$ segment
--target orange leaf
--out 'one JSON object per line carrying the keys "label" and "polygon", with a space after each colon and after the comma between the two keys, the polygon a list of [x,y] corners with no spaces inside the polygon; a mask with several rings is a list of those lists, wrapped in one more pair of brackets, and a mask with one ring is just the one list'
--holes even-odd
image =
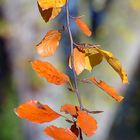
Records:
{"label": "orange leaf", "polygon": [[90,36],[92,35],[92,33],[90,29],[89,28],[86,23],[79,18],[75,18],[77,19],[75,20],[78,27],[82,30],[85,35]]}
{"label": "orange leaf", "polygon": [[54,84],[59,85],[63,84],[69,81],[69,77],[66,75],[57,70],[54,66],[53,68],[53,65],[47,62],[44,62],[40,60],[36,60],[32,62],[32,66],[35,71],[39,74],[39,76],[46,78],[47,81]]}
{"label": "orange leaf", "polygon": [[83,111],[79,111],[78,114],[77,122],[76,123],[87,136],[89,136],[93,135],[96,131],[97,127],[97,123],[95,119],[90,115],[88,113]]}
{"label": "orange leaf", "polygon": [[124,97],[118,95],[117,91],[112,87],[108,85],[104,82],[102,81],[98,81],[93,77],[91,77],[90,80],[91,81],[103,90],[109,95],[115,99],[116,101],[120,102]]}
{"label": "orange leaf", "polygon": [[[85,54],[79,50],[77,49],[79,48],[74,48],[74,64],[75,70],[78,75],[84,70],[86,66],[85,59]],[[71,58],[70,56],[69,63],[70,68],[71,66]]]}
{"label": "orange leaf", "polygon": [[62,106],[60,110],[62,112],[64,112],[69,114],[73,116],[77,116],[77,111],[81,110],[80,109],[80,107],[69,104],[66,104]]}
{"label": "orange leaf", "polygon": [[58,118],[59,116],[60,118],[60,114],[59,114],[51,109],[48,105],[44,105],[39,103],[39,102],[35,100],[32,100],[27,102],[23,104],[22,104],[17,108],[15,110],[16,115],[21,118],[23,118],[35,123],[40,123],[49,122],[54,120]]}
{"label": "orange leaf", "polygon": [[37,51],[40,56],[45,57],[52,56],[56,51],[58,47],[60,39],[61,39],[61,33],[59,31],[55,30],[51,30],[47,32],[47,33],[40,43],[37,45],[36,46]]}
{"label": "orange leaf", "polygon": [[46,22],[47,22],[52,19],[53,19],[57,16],[59,16],[57,15],[61,12],[61,8],[57,7],[55,8],[51,8],[43,10],[38,3],[38,6],[40,13],[42,17],[45,21]]}
{"label": "orange leaf", "polygon": [[44,131],[44,132],[55,140],[77,140],[77,138],[75,134],[68,128],[64,129],[65,128],[57,128],[57,127],[52,125],[52,126],[47,127]]}

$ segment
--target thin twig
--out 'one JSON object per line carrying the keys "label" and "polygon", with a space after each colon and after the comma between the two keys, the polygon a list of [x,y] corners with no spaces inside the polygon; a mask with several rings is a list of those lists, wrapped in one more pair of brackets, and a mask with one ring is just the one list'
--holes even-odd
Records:
{"label": "thin twig", "polygon": [[80,94],[78,90],[77,78],[76,73],[74,66],[74,55],[73,48],[74,50],[73,45],[74,43],[71,30],[70,27],[70,21],[69,6],[69,1],[67,0],[66,3],[66,18],[68,31],[70,40],[71,52],[71,64],[73,72],[74,80],[74,86],[75,92],[77,96],[80,107],[80,111],[81,109],[82,111],[83,107]]}

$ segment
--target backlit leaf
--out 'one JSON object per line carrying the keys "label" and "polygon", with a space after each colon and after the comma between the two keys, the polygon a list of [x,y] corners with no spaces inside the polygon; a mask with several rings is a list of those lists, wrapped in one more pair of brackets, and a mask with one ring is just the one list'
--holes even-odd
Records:
{"label": "backlit leaf", "polygon": [[42,17],[45,21],[46,22],[47,22],[52,19],[53,19],[57,16],[59,16],[57,15],[61,12],[61,8],[59,7],[55,8],[51,8],[44,10],[41,8],[39,4],[38,5],[38,6],[40,13]]}
{"label": "backlit leaf", "polygon": [[119,75],[122,80],[123,83],[125,83],[123,84],[128,83],[128,79],[127,75],[125,71],[122,67],[121,63],[120,62],[117,58],[114,57],[112,53],[105,50],[99,49],[98,47],[98,50],[104,57],[107,61],[112,67]]}
{"label": "backlit leaf", "polygon": [[77,116],[77,111],[81,110],[80,109],[80,107],[69,104],[66,104],[62,106],[60,110],[62,112],[64,112],[69,114],[73,116]]}
{"label": "backlit leaf", "polygon": [[61,39],[61,33],[59,31],[55,30],[52,30],[48,31],[44,38],[42,40],[36,47],[37,51],[40,56],[45,57],[52,56],[56,51],[58,47],[60,39]]}
{"label": "backlit leaf", "polygon": [[115,99],[116,101],[120,102],[124,97],[118,95],[117,91],[115,90],[116,89],[108,85],[104,82],[100,80],[101,81],[97,81],[94,77],[89,78],[90,82],[91,81],[103,90],[109,95]]}
{"label": "backlit leaf", "polygon": [[75,20],[77,25],[82,31],[85,35],[90,36],[92,35],[92,32],[91,31],[85,22],[79,18],[75,18],[77,19]]}
{"label": "backlit leaf", "polygon": [[55,140],[77,140],[77,136],[68,128],[64,129],[65,128],[59,128],[55,126],[53,126],[53,125],[48,127],[44,130],[45,134],[46,134],[53,138]]}
{"label": "backlit leaf", "polygon": [[[85,54],[82,52],[77,49],[79,48],[74,48],[74,66],[75,70],[78,75],[84,70],[86,66],[85,59]],[[71,67],[71,58],[70,56],[69,63],[70,69]]]}
{"label": "backlit leaf", "polygon": [[66,2],[66,0],[38,0],[38,2],[40,6],[42,9],[43,10],[51,8],[59,8],[64,6]]}
{"label": "backlit leaf", "polygon": [[101,63],[102,59],[104,58],[112,67],[119,75],[122,80],[123,83],[128,83],[128,79],[127,75],[120,62],[117,58],[116,59],[112,53],[97,47],[95,46],[97,45],[88,44],[84,43],[86,44],[80,44],[82,45],[81,49],[79,44],[78,48],[82,50],[85,55],[86,57],[85,56],[86,68],[87,70],[91,71],[93,67]]}
{"label": "backlit leaf", "polygon": [[20,105],[19,107],[15,109],[15,112],[18,117],[29,120],[30,121],[36,123],[40,123],[49,122],[54,120],[58,118],[59,116],[60,118],[60,114],[59,114],[51,109],[48,105],[44,105],[35,100],[30,100],[32,101],[29,101]]}
{"label": "backlit leaf", "polygon": [[82,111],[79,111],[78,114],[77,122],[76,123],[87,136],[92,136],[96,131],[97,127],[97,123],[95,119],[90,115],[86,112]]}
{"label": "backlit leaf", "polygon": [[59,85],[63,84],[69,81],[69,78],[66,74],[62,73],[59,71],[54,67],[53,66],[53,65],[47,62],[45,62],[40,60],[36,60],[32,62],[32,66],[33,68],[39,75],[40,76],[44,78],[49,82],[54,84]]}

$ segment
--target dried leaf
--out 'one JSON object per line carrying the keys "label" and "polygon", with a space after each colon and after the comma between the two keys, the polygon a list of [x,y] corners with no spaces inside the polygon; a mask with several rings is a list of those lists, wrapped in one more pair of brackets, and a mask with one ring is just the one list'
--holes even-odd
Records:
{"label": "dried leaf", "polygon": [[58,118],[59,116],[60,118],[60,114],[59,114],[53,110],[47,105],[44,105],[35,100],[30,100],[32,101],[29,101],[20,105],[19,107],[15,109],[15,112],[18,117],[23,118],[35,123],[40,123],[49,122],[54,120]]}
{"label": "dried leaf", "polygon": [[81,110],[80,109],[80,107],[69,104],[66,104],[62,106],[60,110],[62,112],[64,112],[69,114],[73,116],[77,116],[77,111]]}
{"label": "dried leaf", "polygon": [[79,135],[79,129],[77,128],[75,123],[71,126],[70,130],[78,137]]}
{"label": "dried leaf", "polygon": [[82,111],[79,111],[78,114],[77,123],[76,121],[77,126],[79,126],[84,133],[88,136],[92,136],[96,131],[97,127],[97,123],[95,119],[90,115],[86,112]]}
{"label": "dried leaf", "polygon": [[42,40],[36,47],[37,51],[40,56],[45,57],[52,56],[56,51],[58,47],[61,37],[61,33],[59,31],[55,30],[51,30],[49,31],[48,31],[44,38]]}
{"label": "dried leaf", "polygon": [[68,128],[64,129],[65,128],[57,128],[57,127],[52,125],[52,126],[47,127],[44,131],[45,133],[46,134],[53,138],[55,140],[77,140],[77,138],[75,134]]}
{"label": "dried leaf", "polygon": [[85,22],[79,18],[75,18],[77,19],[75,20],[77,25],[82,31],[85,35],[90,36],[92,35],[92,32],[91,31]]}
{"label": "dried leaf", "polygon": [[[78,75],[84,70],[86,66],[85,59],[85,54],[82,52],[77,49],[79,48],[74,48],[74,66],[75,70]],[[70,56],[69,63],[70,69],[71,67],[71,58]]]}
{"label": "dried leaf", "polygon": [[38,0],[38,2],[40,6],[42,9],[43,10],[45,10],[51,8],[59,8],[64,6],[66,2],[66,0]]}
{"label": "dried leaf", "polygon": [[63,84],[69,81],[69,78],[66,74],[62,73],[59,71],[54,67],[53,66],[53,65],[47,62],[45,62],[40,60],[36,60],[32,62],[32,66],[33,68],[39,75],[40,76],[44,78],[49,82],[54,84],[59,85]]}
{"label": "dried leaf", "polygon": [[124,97],[118,95],[117,91],[115,90],[116,89],[108,85],[104,82],[100,80],[101,81],[97,81],[94,77],[89,78],[90,82],[91,81],[103,90],[109,95],[115,99],[115,100],[119,102],[122,101],[122,100]]}
{"label": "dried leaf", "polygon": [[41,8],[39,4],[38,5],[38,6],[40,13],[42,17],[45,21],[46,22],[47,22],[52,19],[53,19],[57,16],[59,16],[57,15],[61,12],[61,8],[59,7],[55,8],[51,8],[44,10]]}

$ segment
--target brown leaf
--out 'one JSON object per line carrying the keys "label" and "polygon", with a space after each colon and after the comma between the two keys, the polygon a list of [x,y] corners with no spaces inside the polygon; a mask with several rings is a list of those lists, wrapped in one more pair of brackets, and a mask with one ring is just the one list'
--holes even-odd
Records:
{"label": "brown leaf", "polygon": [[[85,59],[85,54],[79,50],[77,49],[79,48],[74,48],[74,66],[75,70],[78,75],[84,70],[86,66]],[[70,56],[69,63],[70,69],[71,67],[71,58]]]}
{"label": "brown leaf", "polygon": [[47,22],[52,19],[53,19],[57,16],[58,16],[61,11],[61,8],[59,7],[55,8],[51,8],[43,10],[38,3],[38,6],[40,13],[42,17],[45,21],[46,22]]}
{"label": "brown leaf", "polygon": [[100,80],[101,81],[97,81],[94,77],[89,78],[90,82],[91,81],[103,90],[109,95],[115,99],[115,100],[119,102],[122,101],[122,100],[124,97],[118,95],[118,94],[115,88],[112,87],[108,85],[104,82]]}
{"label": "brown leaf", "polygon": [[73,124],[70,129],[78,138],[79,135],[79,130],[76,126],[76,124]]}
{"label": "brown leaf", "polygon": [[86,112],[82,111],[79,111],[78,114],[77,123],[76,121],[77,126],[79,126],[84,133],[88,136],[92,136],[96,131],[97,127],[97,123],[95,119],[90,115]]}
{"label": "brown leaf", "polygon": [[57,127],[52,125],[52,126],[47,127],[44,131],[45,133],[46,134],[53,138],[55,140],[77,140],[77,138],[75,134],[68,128],[64,129],[65,128],[57,128]]}
{"label": "brown leaf", "polygon": [[54,120],[58,118],[59,116],[60,118],[60,114],[59,114],[53,110],[47,105],[44,105],[35,100],[30,100],[32,101],[29,101],[20,105],[19,107],[15,109],[15,112],[18,117],[23,118],[35,123],[40,123],[49,122]]}
{"label": "brown leaf", "polygon": [[64,112],[69,114],[73,116],[77,116],[77,111],[81,110],[80,109],[80,107],[69,104],[66,104],[62,106],[60,110],[62,112]]}
{"label": "brown leaf", "polygon": [[47,32],[47,33],[40,43],[37,45],[36,46],[37,51],[40,56],[44,57],[48,57],[53,55],[56,51],[59,45],[59,44],[61,37],[61,33],[59,31],[55,30],[51,30]]}
{"label": "brown leaf", "polygon": [[40,60],[36,60],[32,62],[32,66],[35,71],[39,74],[39,76],[44,78],[49,82],[54,84],[59,85],[63,84],[69,81],[69,78],[66,74],[62,73],[59,71],[54,67],[53,66],[53,65],[47,62],[45,62]]}
{"label": "brown leaf", "polygon": [[92,35],[92,33],[90,29],[89,28],[86,23],[79,18],[75,18],[77,19],[75,20],[78,27],[82,30],[85,35],[90,36]]}

